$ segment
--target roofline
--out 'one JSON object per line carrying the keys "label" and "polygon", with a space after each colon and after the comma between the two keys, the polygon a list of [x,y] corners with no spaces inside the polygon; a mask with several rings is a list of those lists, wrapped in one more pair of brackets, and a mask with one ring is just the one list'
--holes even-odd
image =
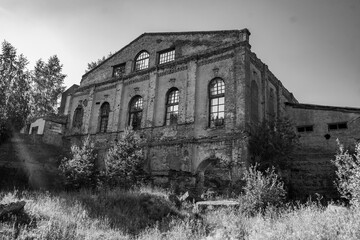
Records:
{"label": "roofline", "polygon": [[194,34],[204,34],[221,33],[221,32],[225,33],[234,32],[238,32],[240,33],[245,32],[249,35],[251,35],[250,31],[246,28],[239,30],[228,30],[208,31],[194,31],[174,32],[150,32],[148,33],[146,32],[142,34],[129,43],[106,59],[99,64],[95,67],[89,71],[82,75],[82,79],[89,74],[102,65],[114,56],[123,50],[136,41],[142,37],[146,35],[175,35]]}
{"label": "roofline", "polygon": [[135,77],[135,76],[144,75],[156,70],[157,69],[168,68],[172,66],[175,66],[179,64],[185,63],[192,60],[196,59],[200,59],[208,57],[212,55],[217,55],[221,50],[221,52],[225,52],[230,51],[237,47],[242,46],[249,46],[251,47],[247,41],[243,41],[233,44],[229,45],[225,47],[220,48],[216,50],[212,49],[213,50],[206,50],[200,53],[191,55],[186,57],[163,66],[155,66],[148,69],[142,71],[134,72],[119,79],[120,78],[115,78],[111,77],[104,81],[98,83],[94,83],[84,86],[77,88],[75,92],[79,92],[84,91],[90,88],[95,86],[96,87],[104,85],[122,81]]}
{"label": "roofline", "polygon": [[295,103],[285,102],[286,107],[287,106],[290,106],[294,108],[298,108],[316,110],[323,110],[334,111],[349,112],[353,112],[360,113],[360,108],[346,107],[333,106],[319,105],[311,104]]}

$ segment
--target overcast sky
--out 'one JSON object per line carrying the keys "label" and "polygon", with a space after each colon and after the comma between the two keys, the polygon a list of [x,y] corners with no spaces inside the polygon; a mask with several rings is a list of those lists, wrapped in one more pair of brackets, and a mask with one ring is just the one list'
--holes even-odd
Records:
{"label": "overcast sky", "polygon": [[46,60],[56,53],[63,65],[63,71],[67,76],[65,83],[68,87],[74,84],[79,84],[89,62],[94,61],[109,53],[117,51],[144,32],[226,30],[247,28],[251,31],[250,42],[253,50],[257,55],[294,95],[300,102],[324,105],[360,107],[360,0],[190,0],[139,0],[133,1],[103,0],[0,0],[0,41],[7,40],[29,59],[31,69],[38,59]]}

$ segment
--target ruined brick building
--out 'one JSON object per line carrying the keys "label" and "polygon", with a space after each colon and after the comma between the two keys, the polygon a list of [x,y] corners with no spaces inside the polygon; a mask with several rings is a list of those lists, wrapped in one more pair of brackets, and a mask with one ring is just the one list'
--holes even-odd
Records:
{"label": "ruined brick building", "polygon": [[[323,133],[317,127],[318,117],[303,117],[317,111],[319,107],[299,104],[294,97],[251,50],[249,39],[250,33],[247,28],[242,30],[187,32],[144,33],[83,76],[79,88],[73,88],[64,101],[62,110],[68,119],[66,138],[72,141],[76,141],[89,134],[100,148],[104,149],[122,134],[125,128],[130,126],[148,140],[145,148],[146,160],[145,167],[157,180],[166,179],[172,170],[192,174],[203,173],[210,164],[219,161],[235,161],[245,168],[248,160],[247,147],[247,130],[253,125],[267,119],[273,119],[281,115],[288,115],[300,124],[297,129],[302,136],[302,141],[307,138],[317,141],[324,140],[306,133],[311,132]],[[352,121],[355,116],[360,116],[360,109],[336,109],[334,113],[323,113],[330,118],[337,115],[337,130],[341,131],[344,122]],[[295,168],[294,174],[302,175],[302,166]],[[343,114],[337,114],[336,110],[350,112],[343,120]],[[325,112],[334,110],[326,108],[320,110]]]}

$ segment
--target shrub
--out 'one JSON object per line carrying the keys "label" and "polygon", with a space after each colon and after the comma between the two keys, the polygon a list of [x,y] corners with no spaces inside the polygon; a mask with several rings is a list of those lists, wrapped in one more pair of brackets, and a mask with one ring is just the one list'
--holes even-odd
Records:
{"label": "shrub", "polygon": [[339,149],[335,157],[335,160],[332,161],[337,168],[336,172],[337,178],[336,182],[336,186],[338,190],[342,197],[350,201],[351,204],[356,204],[360,203],[360,142],[355,145],[355,154],[350,154],[347,149],[346,151],[343,146],[337,139]]}
{"label": "shrub", "polygon": [[120,140],[114,142],[113,146],[109,149],[105,157],[105,171],[102,172],[102,176],[106,185],[110,187],[118,186],[124,188],[128,188],[140,182],[142,175],[142,168],[144,159],[141,147],[141,141],[138,135],[132,130],[126,129],[123,135]]}
{"label": "shrub", "polygon": [[294,151],[299,145],[299,139],[297,135],[294,131],[294,127],[292,123],[289,119],[285,118],[280,118],[273,122],[269,122],[265,121],[261,124],[256,127],[251,133],[249,140],[249,151],[252,157],[253,163],[258,165],[259,170],[263,171],[274,166],[278,170],[287,168],[287,165],[289,158],[290,160]]}
{"label": "shrub", "polygon": [[62,159],[59,168],[61,172],[65,179],[65,186],[69,188],[76,189],[83,187],[95,187],[98,175],[97,170],[95,165],[96,155],[94,152],[94,145],[91,141],[89,136],[82,142],[82,146],[79,147],[75,145],[71,145],[71,150],[70,157]]}
{"label": "shrub", "polygon": [[254,214],[257,212],[264,212],[268,206],[279,206],[283,201],[285,199],[286,193],[283,182],[279,180],[278,176],[275,172],[274,168],[268,169],[263,173],[257,169],[257,164],[249,168],[244,174],[243,180],[245,181],[245,186],[243,187],[244,193],[241,197],[243,207],[246,212],[250,214]]}

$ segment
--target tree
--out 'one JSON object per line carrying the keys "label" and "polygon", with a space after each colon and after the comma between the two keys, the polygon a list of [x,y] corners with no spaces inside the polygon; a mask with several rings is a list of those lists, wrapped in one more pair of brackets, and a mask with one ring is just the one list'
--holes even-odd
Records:
{"label": "tree", "polygon": [[273,122],[269,122],[265,121],[255,129],[251,134],[249,140],[249,151],[252,158],[254,164],[257,163],[259,169],[263,171],[268,168],[274,167],[278,170],[282,170],[287,167],[287,163],[294,151],[298,145],[298,137],[294,131],[294,128],[290,120],[286,118],[278,119]]}
{"label": "tree", "polygon": [[30,113],[31,85],[31,80],[30,73],[27,69],[28,60],[21,54],[17,56],[16,49],[8,42],[3,40],[2,47],[2,51],[0,57],[0,143],[8,137],[10,136],[12,131],[21,129],[25,124],[26,119]]}
{"label": "tree", "polygon": [[57,111],[57,103],[59,95],[64,91],[64,80],[66,75],[62,73],[62,68],[63,66],[60,61],[56,55],[50,57],[46,64],[41,58],[36,63],[33,76],[34,87],[33,85],[34,92],[33,99],[33,116],[39,116],[49,114],[55,114]]}
{"label": "tree", "polygon": [[123,135],[120,140],[116,141],[113,145],[108,151],[105,157],[105,171],[101,174],[105,180],[106,184],[111,187],[119,186],[124,188],[128,188],[138,183],[141,177],[143,162],[144,159],[141,146],[141,140],[138,135],[135,131],[126,129]]}
{"label": "tree", "polygon": [[339,150],[338,151],[335,158],[332,162],[337,168],[336,172],[337,178],[336,182],[336,186],[342,198],[349,200],[351,204],[359,205],[360,201],[360,141],[355,146],[355,153],[350,155],[349,151],[345,150],[344,146],[337,140]]}
{"label": "tree", "polygon": [[73,145],[71,146],[71,150],[70,157],[62,159],[59,168],[61,172],[65,179],[65,185],[69,188],[78,189],[86,187],[95,187],[97,182],[98,172],[95,165],[96,157],[94,145],[91,141],[89,136],[85,139],[84,139],[81,146]]}
{"label": "tree", "polygon": [[108,58],[112,56],[113,55],[111,52],[106,56],[108,57],[104,56],[96,61],[91,62],[87,64],[87,70],[86,68],[85,73],[89,72],[90,71],[94,68],[101,64],[103,62]]}

